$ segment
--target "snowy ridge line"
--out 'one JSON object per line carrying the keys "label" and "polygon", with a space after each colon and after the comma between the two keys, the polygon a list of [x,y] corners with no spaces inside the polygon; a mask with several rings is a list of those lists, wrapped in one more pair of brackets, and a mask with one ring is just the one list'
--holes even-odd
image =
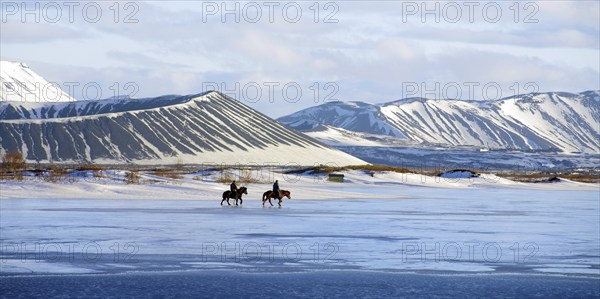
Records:
{"label": "snowy ridge line", "polygon": [[[201,94],[186,96],[166,96],[155,98],[116,100],[111,99],[95,101],[80,101],[72,103],[47,104],[39,107],[28,108],[12,102],[0,106],[0,121],[17,123],[21,122],[40,121],[67,121],[73,119],[83,119],[101,116],[113,117],[125,113],[134,113],[142,111],[147,111],[158,110],[171,107],[184,106],[195,101],[203,101],[206,96],[213,91],[209,91]],[[9,109],[14,109],[21,112],[18,119],[14,119],[15,114],[10,115],[4,112]],[[35,118],[29,117],[33,114],[40,117]],[[153,104],[145,108],[144,104]],[[60,115],[66,113],[73,113],[70,115]],[[90,111],[93,107],[95,110]],[[108,110],[102,111],[103,108]],[[27,113],[22,112],[27,110]]]}
{"label": "snowy ridge line", "polygon": [[399,141],[418,145],[465,146],[487,149],[500,149],[546,151],[600,154],[600,91],[588,91],[577,94],[567,93],[534,93],[494,100],[483,101],[437,100],[414,98],[379,104],[333,102],[310,108],[279,118],[280,122],[314,136],[320,131],[336,128],[357,133],[377,135],[386,135]]}

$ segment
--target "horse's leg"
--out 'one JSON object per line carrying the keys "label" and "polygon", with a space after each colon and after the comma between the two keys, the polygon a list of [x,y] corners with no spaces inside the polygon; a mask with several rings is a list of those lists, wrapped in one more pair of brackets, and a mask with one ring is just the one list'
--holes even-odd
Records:
{"label": "horse's leg", "polygon": [[272,202],[272,198],[270,196],[269,198],[269,202],[271,206],[273,206]]}
{"label": "horse's leg", "polygon": [[225,201],[225,197],[224,196],[221,202],[221,206],[222,206],[224,201]]}
{"label": "horse's leg", "polygon": [[281,200],[280,198],[278,203],[281,208],[282,198]]}

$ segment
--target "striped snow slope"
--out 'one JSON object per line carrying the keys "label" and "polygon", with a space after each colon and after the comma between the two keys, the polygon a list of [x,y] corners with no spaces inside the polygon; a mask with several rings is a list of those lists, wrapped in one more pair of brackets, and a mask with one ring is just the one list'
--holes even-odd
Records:
{"label": "striped snow slope", "polygon": [[342,152],[328,147],[301,133],[294,131],[233,99],[217,92],[210,92],[191,96],[170,96],[138,100],[112,100],[49,105],[42,107],[25,107],[19,103],[2,103],[0,117],[0,139],[1,151],[20,150],[25,154],[28,161],[55,162],[134,163],[141,164],[167,164],[179,161],[186,163],[225,163],[260,164],[267,163],[312,165],[316,163],[361,164],[365,162]]}

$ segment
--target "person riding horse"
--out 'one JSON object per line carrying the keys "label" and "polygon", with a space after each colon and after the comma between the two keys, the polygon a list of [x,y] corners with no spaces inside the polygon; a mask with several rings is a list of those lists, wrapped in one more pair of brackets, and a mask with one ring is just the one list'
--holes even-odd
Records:
{"label": "person riding horse", "polygon": [[238,189],[237,188],[235,192],[231,192],[231,190],[224,191],[222,195],[221,206],[226,200],[228,205],[231,205],[228,200],[231,198],[235,199],[235,204],[237,207],[239,199],[241,205],[243,202],[242,196],[247,193],[248,195],[247,188],[242,186],[242,187]]}
{"label": "person riding horse", "polygon": [[280,189],[279,187],[278,180],[276,180],[273,185],[273,192],[277,199],[280,200],[281,200]]}
{"label": "person riding horse", "polygon": [[247,188],[245,187],[238,188],[234,179],[230,185],[230,190],[228,191],[223,192],[223,194],[221,204],[222,206],[225,199],[227,202],[229,206],[229,199],[232,198],[235,200],[235,204],[237,207],[239,199],[240,203],[243,203],[242,196],[242,194],[248,194],[247,192]]}
{"label": "person riding horse", "polygon": [[288,197],[286,198],[291,199],[291,192],[287,190],[280,190],[278,184],[277,180],[273,186],[273,190],[268,190],[264,192],[262,197],[262,201],[263,207],[268,199],[271,206],[273,206],[271,199],[275,198],[278,199],[278,203],[281,208],[281,206],[283,197]]}

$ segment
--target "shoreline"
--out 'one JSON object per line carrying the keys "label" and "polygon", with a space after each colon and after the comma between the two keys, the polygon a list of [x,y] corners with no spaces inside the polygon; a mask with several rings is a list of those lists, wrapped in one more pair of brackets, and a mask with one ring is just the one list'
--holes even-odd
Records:
{"label": "shoreline", "polygon": [[[359,171],[344,171],[345,183],[329,182],[323,178],[310,175],[300,175],[295,177],[293,181],[285,181],[284,174],[275,174],[275,177],[283,178],[282,189],[292,191],[292,200],[308,200],[381,199],[413,199],[414,190],[421,190],[426,193],[430,191],[442,194],[463,191],[496,189],[522,191],[529,190],[552,191],[593,191],[600,192],[600,184],[575,182],[566,179],[553,183],[529,183],[517,182],[487,174],[474,178],[444,178],[414,174],[406,174],[390,172],[380,172],[373,176]],[[144,173],[140,176],[148,182],[143,184],[128,184],[121,180],[106,178],[85,177],[73,182],[48,182],[41,180],[11,181],[0,181],[1,190],[0,200],[49,198],[60,199],[103,199],[112,198],[126,200],[132,199],[139,200],[157,199],[168,200],[208,201],[221,199],[223,191],[228,190],[228,184],[219,182],[216,174],[199,180],[194,174],[183,175],[180,179],[163,178]],[[270,183],[243,183],[239,185],[249,187],[249,191],[243,200],[261,200],[263,191],[272,189]]]}

